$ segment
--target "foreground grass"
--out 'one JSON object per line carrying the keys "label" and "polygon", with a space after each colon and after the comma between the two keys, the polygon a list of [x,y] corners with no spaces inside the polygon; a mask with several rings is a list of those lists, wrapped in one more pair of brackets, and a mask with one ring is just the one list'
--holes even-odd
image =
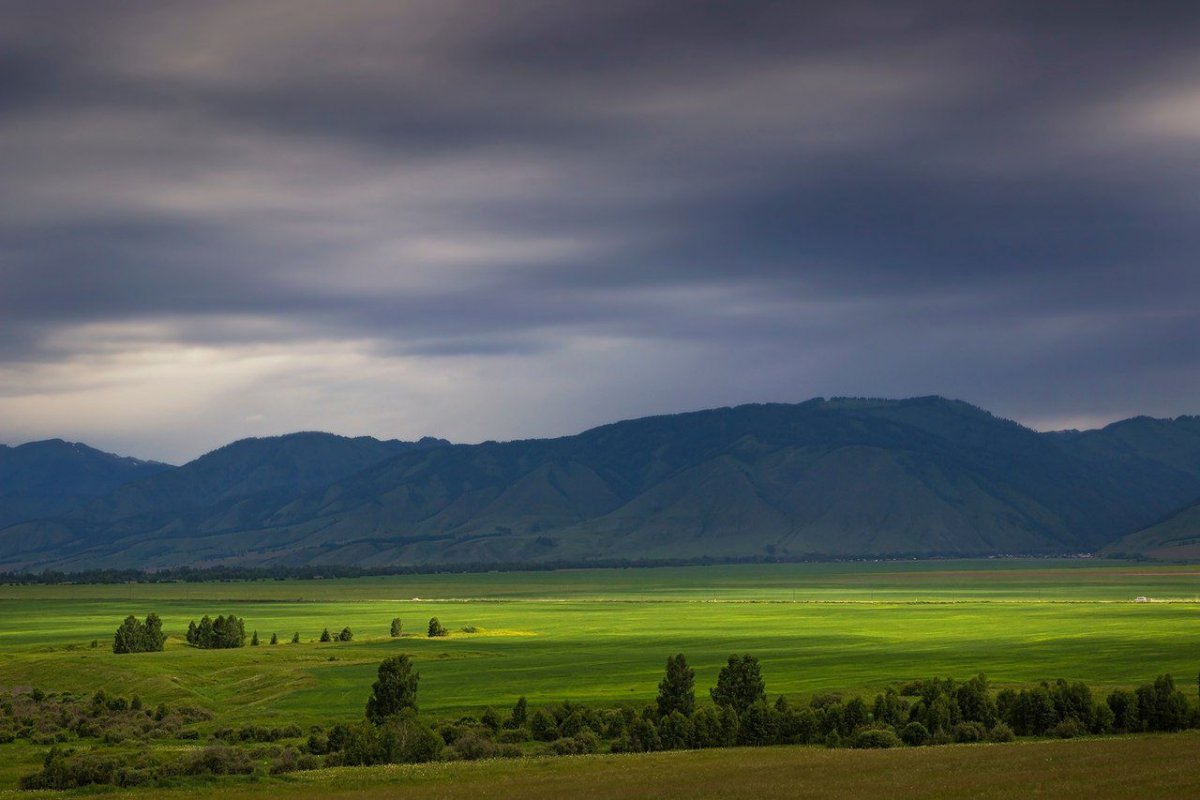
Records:
{"label": "foreground grass", "polygon": [[[1086,798],[1090,800],[1193,797],[1200,793],[1200,773],[1194,760],[1200,733],[1167,734],[1089,740],[1028,742],[1002,745],[969,745],[878,751],[827,750],[808,747],[753,748],[612,756],[587,756],[326,770],[252,782],[225,781],[198,788],[105,793],[105,797],[205,797],[252,798],[285,795],[294,800],[310,798],[524,798],[698,798],[844,798],[887,797],[945,799],[974,798]],[[0,792],[0,799],[37,797],[43,793]]]}

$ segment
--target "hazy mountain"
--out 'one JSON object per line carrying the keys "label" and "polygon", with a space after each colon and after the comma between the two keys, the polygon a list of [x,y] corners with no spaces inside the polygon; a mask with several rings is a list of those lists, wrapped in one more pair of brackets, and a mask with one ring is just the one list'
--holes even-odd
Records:
{"label": "hazy mountain", "polygon": [[[825,555],[1058,553],[1093,551],[1159,519],[1200,495],[1200,419],[1130,420],[1097,431],[1040,434],[961,402],[932,397],[907,400],[816,400],[796,405],[754,405],[626,421],[557,439],[466,445],[384,443],[333,438],[231,445],[177,470],[121,489],[74,515],[0,530],[0,563],[10,567],[156,566],[195,564],[345,563],[363,565],[513,561]],[[364,463],[322,455],[320,468],[307,459],[327,445],[346,455],[354,442],[362,443]]]}
{"label": "hazy mountain", "polygon": [[0,445],[0,528],[19,521],[64,514],[84,502],[107,494],[127,483],[155,475],[170,469],[169,465],[113,455],[81,444],[56,439],[29,443],[14,447]]}
{"label": "hazy mountain", "polygon": [[178,468],[161,466],[143,480],[132,481],[61,516],[0,530],[0,560],[11,554],[37,554],[40,560],[60,548],[64,551],[88,550],[130,533],[150,534],[163,537],[162,552],[174,552],[170,536],[190,529],[192,519],[216,518],[218,527],[229,528],[255,519],[249,511],[258,503],[271,507],[290,495],[346,477],[362,469],[403,452],[446,445],[443,440],[424,439],[419,442],[382,441],[367,437],[349,438],[326,433],[310,432],[274,437],[245,439],[224,446]]}

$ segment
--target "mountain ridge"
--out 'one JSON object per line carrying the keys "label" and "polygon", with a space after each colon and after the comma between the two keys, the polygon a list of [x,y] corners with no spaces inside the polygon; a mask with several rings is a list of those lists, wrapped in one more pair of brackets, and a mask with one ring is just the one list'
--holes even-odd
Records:
{"label": "mountain ridge", "polygon": [[[460,445],[437,440],[403,443],[311,433],[232,443],[164,475],[137,482],[56,519],[22,523],[0,530],[0,569],[207,565],[391,565],[651,559],[950,554],[976,555],[1092,552],[1108,546],[1200,496],[1200,417],[1136,418],[1078,434],[1039,433],[961,401],[930,396],[903,400],[840,398],[727,407],[609,423],[566,437]],[[275,466],[267,481],[255,472],[253,459],[234,457],[249,447]],[[316,456],[329,447],[338,457]]]}
{"label": "mountain ridge", "polygon": [[125,484],[172,469],[172,465],[108,453],[81,443],[56,438],[29,442],[14,446],[0,445],[0,528],[27,519],[63,514],[92,499],[103,496]]}

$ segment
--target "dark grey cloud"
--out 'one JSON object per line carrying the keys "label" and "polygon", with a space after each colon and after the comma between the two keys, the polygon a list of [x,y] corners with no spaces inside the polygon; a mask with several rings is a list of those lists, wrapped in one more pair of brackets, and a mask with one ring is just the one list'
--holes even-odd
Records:
{"label": "dark grey cloud", "polygon": [[727,403],[839,394],[957,396],[1037,426],[1097,423],[1132,413],[1196,413],[1200,383],[1195,154],[1200,141],[1200,19],[1189,3],[877,2],[433,2],[9,2],[0,8],[0,408],[5,440],[64,434],[146,456],[181,459],[236,436],[322,426],[350,433],[471,439],[565,433],[618,417]]}

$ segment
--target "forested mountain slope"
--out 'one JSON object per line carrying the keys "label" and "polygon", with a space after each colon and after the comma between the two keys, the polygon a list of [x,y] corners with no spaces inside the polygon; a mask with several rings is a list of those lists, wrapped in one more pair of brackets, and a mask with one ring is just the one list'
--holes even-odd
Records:
{"label": "forested mountain slope", "polygon": [[[1051,553],[1094,551],[1158,520],[1200,495],[1200,419],[1132,419],[1097,431],[1040,434],[961,402],[931,397],[906,400],[815,400],[799,404],[753,405],[625,421],[556,439],[451,446],[435,439],[407,445],[335,438],[345,462],[324,454],[322,468],[314,468],[304,447],[265,472],[237,443],[157,478],[127,486],[78,513],[0,530],[0,567],[13,568],[116,566],[323,564],[379,565],[694,558]],[[347,443],[360,443],[362,464],[347,455]]]}
{"label": "forested mountain slope", "polygon": [[56,439],[29,443],[14,447],[0,445],[0,528],[20,521],[63,514],[87,501],[107,494],[125,484],[170,470],[170,465],[119,456],[92,448],[86,445]]}

